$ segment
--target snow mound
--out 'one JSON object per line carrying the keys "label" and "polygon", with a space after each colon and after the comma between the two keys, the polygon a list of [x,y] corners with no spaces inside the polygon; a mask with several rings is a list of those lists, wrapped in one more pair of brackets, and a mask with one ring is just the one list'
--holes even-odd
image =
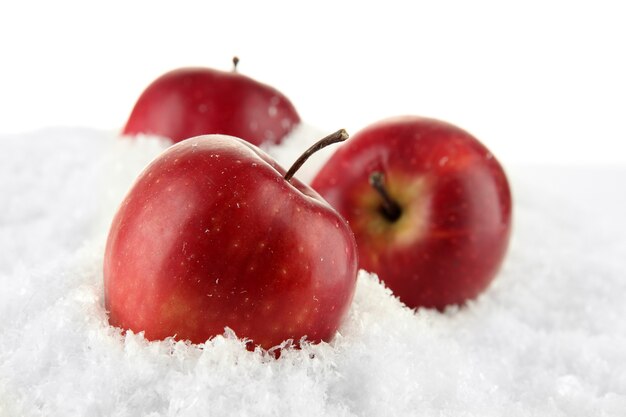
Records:
{"label": "snow mound", "polygon": [[[102,263],[104,244],[112,216],[137,174],[169,144],[152,136],[121,140],[114,132],[58,128],[0,138],[0,340],[0,416],[198,416],[202,415],[301,416],[625,416],[626,408],[626,280],[624,272],[626,198],[623,192],[626,170],[521,167],[510,172],[515,199],[515,223],[512,246],[500,275],[485,294],[462,309],[412,311],[403,306],[373,275],[361,271],[353,305],[340,332],[332,342],[284,350],[279,360],[261,351],[249,352],[230,330],[200,346],[175,341],[147,342],[141,334],[125,334],[109,326],[103,304]],[[285,168],[324,132],[303,125],[282,145],[267,149]],[[307,182],[330,152],[313,157],[299,176]]]}

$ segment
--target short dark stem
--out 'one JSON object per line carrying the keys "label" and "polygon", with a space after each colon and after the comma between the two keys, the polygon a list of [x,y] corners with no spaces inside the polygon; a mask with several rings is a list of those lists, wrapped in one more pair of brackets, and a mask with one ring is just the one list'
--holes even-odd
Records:
{"label": "short dark stem", "polygon": [[239,62],[239,58],[236,56],[234,56],[232,60],[233,64],[233,68],[232,72],[237,72],[237,67]]}
{"label": "short dark stem", "polygon": [[343,129],[341,129],[323,138],[316,143],[304,152],[294,163],[284,176],[284,180],[290,181],[293,176],[296,172],[312,154],[331,144],[344,141],[349,137],[348,133]]}
{"label": "short dark stem", "polygon": [[376,171],[370,174],[369,181],[370,185],[378,192],[382,200],[381,210],[383,214],[388,220],[393,221],[397,220],[401,214],[401,209],[398,203],[392,199],[384,185],[384,175],[380,172]]}

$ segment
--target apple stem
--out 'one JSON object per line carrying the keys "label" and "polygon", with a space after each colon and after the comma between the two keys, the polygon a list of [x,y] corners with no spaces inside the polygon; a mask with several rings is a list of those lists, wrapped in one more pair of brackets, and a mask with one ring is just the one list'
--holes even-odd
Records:
{"label": "apple stem", "polygon": [[296,172],[312,154],[334,143],[345,141],[349,136],[345,129],[341,129],[323,138],[317,142],[304,152],[294,163],[284,176],[285,181],[290,181],[293,176]]}
{"label": "apple stem", "polygon": [[397,220],[401,214],[401,209],[398,203],[392,199],[384,185],[384,176],[382,172],[375,171],[370,174],[369,181],[370,185],[378,192],[382,200],[382,204],[381,209],[382,213],[388,220],[393,221]]}
{"label": "apple stem", "polygon": [[232,60],[233,64],[233,67],[232,72],[237,72],[237,67],[239,62],[239,58],[236,56],[234,56]]}

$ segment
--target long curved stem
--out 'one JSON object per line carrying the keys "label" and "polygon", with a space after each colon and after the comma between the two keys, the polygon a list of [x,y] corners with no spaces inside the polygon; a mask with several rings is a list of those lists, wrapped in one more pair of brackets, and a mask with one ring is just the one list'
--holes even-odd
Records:
{"label": "long curved stem", "polygon": [[312,154],[331,144],[344,141],[349,137],[348,133],[343,129],[341,129],[323,138],[317,142],[304,152],[294,163],[284,176],[285,181],[290,181],[293,176],[296,172]]}

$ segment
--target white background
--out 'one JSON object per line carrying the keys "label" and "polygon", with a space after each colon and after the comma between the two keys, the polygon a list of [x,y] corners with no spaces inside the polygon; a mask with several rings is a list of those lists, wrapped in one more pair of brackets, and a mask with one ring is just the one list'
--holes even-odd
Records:
{"label": "white background", "polygon": [[400,114],[417,114],[443,119],[465,128],[484,142],[505,163],[569,163],[626,165],[626,14],[620,1],[528,1],[346,2],[332,1],[296,2],[260,1],[254,2],[126,1],[90,2],[59,0],[52,2],[13,1],[0,3],[0,134],[29,131],[47,126],[83,126],[108,130],[122,127],[138,95],[155,77],[175,67],[195,65],[229,69],[232,55],[241,57],[240,71],[275,87],[292,99],[304,121],[330,131],[343,126],[351,132],[382,118]]}

